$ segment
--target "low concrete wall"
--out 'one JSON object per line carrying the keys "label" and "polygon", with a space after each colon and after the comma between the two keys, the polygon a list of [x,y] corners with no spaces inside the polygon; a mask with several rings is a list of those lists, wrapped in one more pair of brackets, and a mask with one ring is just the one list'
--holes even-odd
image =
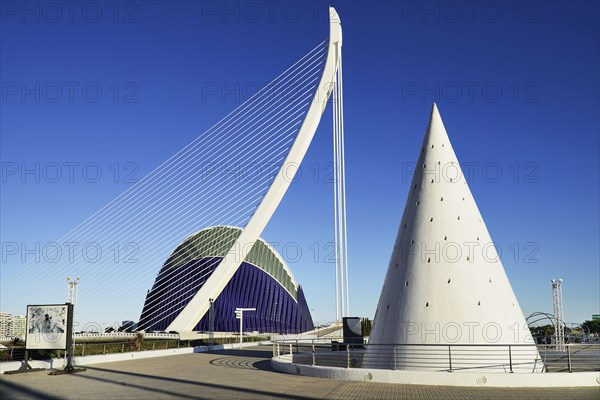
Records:
{"label": "low concrete wall", "polygon": [[[136,352],[116,353],[111,354],[74,357],[73,361],[75,366],[83,366],[111,362],[168,356],[181,354],[185,354],[205,352],[209,351],[207,346],[199,346],[195,347],[187,347],[174,349],[152,350]],[[32,368],[59,369],[64,367],[64,358],[59,359],[37,360],[28,361]],[[7,371],[17,370],[21,365],[22,361],[13,361],[11,362],[4,362],[0,363],[0,375]],[[213,346],[213,350],[233,349],[241,347],[239,344],[233,344],[217,345]],[[250,347],[260,345],[267,345],[271,342],[250,342],[248,343],[243,343],[242,347]]]}
{"label": "low concrete wall", "polygon": [[399,370],[392,370],[357,368],[345,368],[314,366],[293,363],[291,355],[287,354],[272,358],[271,365],[275,370],[286,373],[313,377],[344,380],[420,385],[460,386],[465,387],[596,387],[600,385],[600,372],[546,373],[466,373],[434,372]]}

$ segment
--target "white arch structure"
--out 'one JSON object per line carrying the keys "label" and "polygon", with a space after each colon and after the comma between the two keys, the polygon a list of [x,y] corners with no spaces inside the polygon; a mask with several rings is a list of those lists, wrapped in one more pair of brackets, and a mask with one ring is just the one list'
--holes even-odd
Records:
{"label": "white arch structure", "polygon": [[[330,6],[330,33],[327,57],[321,78],[300,129],[283,165],[279,170],[261,202],[240,235],[221,262],[200,290],[170,324],[166,330],[182,332],[192,330],[209,309],[209,299],[217,297],[222,291],[233,276],[269,221],[282,199],[292,180],[289,176],[285,176],[286,165],[299,165],[303,159],[313,138],[330,96],[334,90],[339,71],[339,63],[341,59],[342,35],[340,18],[334,8]],[[334,116],[341,116],[341,112],[334,112]],[[348,304],[343,299],[341,304]],[[342,229],[346,230],[344,222]],[[341,272],[347,278],[347,273]],[[343,151],[343,146],[338,152]]]}

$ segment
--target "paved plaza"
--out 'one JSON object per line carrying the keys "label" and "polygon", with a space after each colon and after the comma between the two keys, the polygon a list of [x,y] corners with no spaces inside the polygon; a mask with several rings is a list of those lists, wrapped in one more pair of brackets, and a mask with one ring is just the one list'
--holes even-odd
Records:
{"label": "paved plaza", "polygon": [[380,383],[339,381],[289,375],[276,372],[270,368],[271,348],[263,346],[239,350],[227,350],[205,353],[179,355],[91,365],[86,372],[69,375],[49,376],[47,371],[13,375],[1,375],[0,380],[0,396],[1,400],[16,399],[243,399],[337,399],[343,400],[362,399],[552,399],[560,400],[575,399],[600,399],[600,388],[557,389],[473,388],[384,384]]}

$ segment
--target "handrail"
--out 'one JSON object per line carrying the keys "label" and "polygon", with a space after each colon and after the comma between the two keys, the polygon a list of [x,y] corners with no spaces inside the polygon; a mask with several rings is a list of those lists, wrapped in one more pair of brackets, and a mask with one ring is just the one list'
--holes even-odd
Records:
{"label": "handrail", "polygon": [[515,373],[600,371],[600,344],[588,344],[570,343],[563,346],[551,345],[539,345],[523,343],[506,344],[498,343],[481,344],[475,343],[407,343],[359,344],[320,338],[282,339],[273,340],[273,356],[285,355],[292,358],[293,362],[316,366],[325,366],[347,368],[362,368],[364,363],[369,368],[415,370],[430,370],[454,372],[469,371],[481,371]]}
{"label": "handrail", "polygon": [[[364,345],[377,346],[445,346],[451,346],[455,347],[457,346],[466,347],[470,346],[475,347],[487,346],[492,347],[504,347],[508,346],[519,347],[529,347],[533,346],[542,347],[560,347],[564,345],[549,344],[517,343],[456,343],[452,344],[442,343],[384,343],[372,344],[364,343]],[[272,342],[287,343],[298,343],[300,344],[318,342],[329,342],[333,340],[343,340],[343,337],[329,337],[325,338],[307,338],[297,339],[295,338],[273,339]],[[600,346],[600,343],[567,343],[563,346],[570,346],[589,347]]]}

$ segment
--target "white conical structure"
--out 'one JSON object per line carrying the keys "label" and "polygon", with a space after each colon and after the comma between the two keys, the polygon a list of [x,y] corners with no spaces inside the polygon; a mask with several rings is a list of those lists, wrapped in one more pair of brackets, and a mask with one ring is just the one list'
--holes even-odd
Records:
{"label": "white conical structure", "polygon": [[400,369],[467,370],[511,370],[533,371],[541,369],[538,354],[523,315],[487,229],[455,155],[437,108],[434,103],[429,123],[419,155],[405,208],[376,312],[363,367]]}

